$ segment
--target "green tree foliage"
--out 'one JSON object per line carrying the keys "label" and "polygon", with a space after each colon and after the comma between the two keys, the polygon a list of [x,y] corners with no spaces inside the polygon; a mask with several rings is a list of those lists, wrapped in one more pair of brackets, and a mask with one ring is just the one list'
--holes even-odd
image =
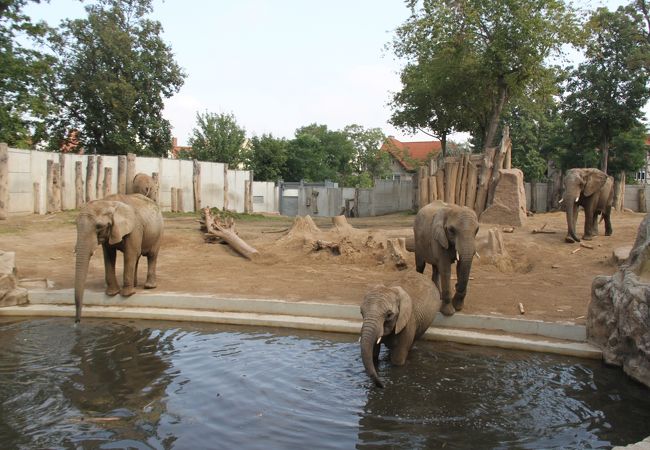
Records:
{"label": "green tree foliage", "polygon": [[[33,147],[43,139],[45,124],[45,120],[52,114],[54,107],[48,100],[46,87],[53,75],[52,67],[55,59],[34,48],[43,43],[49,29],[45,23],[34,23],[22,11],[28,0],[1,0],[0,5],[0,142],[5,142],[12,146],[26,148]],[[32,46],[24,46],[21,42],[25,43],[32,42]],[[38,4],[40,0],[33,0]]]}
{"label": "green tree foliage", "polygon": [[381,146],[386,139],[385,135],[380,128],[372,128],[366,129],[359,125],[354,124],[344,127],[343,132],[354,147],[354,154],[350,163],[350,174],[347,180],[343,180],[346,186],[357,187],[372,187],[374,178],[384,178],[390,175],[390,162],[388,153],[380,150]]}
{"label": "green tree foliage", "polygon": [[326,180],[337,181],[341,180],[351,172],[350,162],[356,153],[353,143],[348,138],[345,132],[328,130],[326,125],[311,124],[296,130],[295,137],[288,145],[288,158],[282,176],[285,181],[297,181],[301,180],[312,181],[322,181]]}
{"label": "green tree foliage", "polygon": [[139,154],[165,156],[171,147],[170,123],[162,117],[163,98],[169,98],[181,88],[185,75],[174,59],[171,49],[161,38],[161,23],[145,18],[152,11],[151,0],[99,0],[86,8],[88,18],[64,21],[61,30],[60,63],[56,70],[61,74],[59,90],[55,94],[63,110],[60,121],[56,125],[58,137],[63,137],[71,130],[77,130],[79,139],[88,151],[105,154],[125,154],[130,151]]}
{"label": "green tree foliage", "polygon": [[203,114],[197,113],[197,125],[193,130],[189,141],[192,151],[187,155],[183,155],[197,160],[219,162],[235,166],[246,160],[244,145],[246,141],[245,129],[239,126],[234,114],[215,114],[207,111]]}
{"label": "green tree foliage", "polygon": [[263,134],[261,137],[255,136],[251,139],[250,151],[246,155],[246,164],[248,168],[254,171],[254,179],[262,181],[275,181],[281,178],[287,159],[288,146],[289,144],[287,140],[283,138],[276,138],[269,134]]}
{"label": "green tree foliage", "polygon": [[401,110],[406,114],[403,120],[394,120],[412,127],[427,127],[442,137],[451,128],[461,131],[468,131],[480,138],[484,147],[495,145],[498,124],[509,101],[528,94],[528,90],[541,77],[546,77],[545,59],[575,37],[575,18],[573,12],[560,0],[513,0],[493,2],[481,0],[408,0],[413,14],[398,30],[393,45],[396,54],[408,61],[402,80],[406,82],[402,97],[396,96],[397,106],[410,106]]}
{"label": "green tree foliage", "polygon": [[641,63],[642,55],[648,54],[648,41],[643,32],[644,21],[632,8],[621,8],[614,12],[601,8],[594,12],[589,21],[588,26],[590,33],[586,47],[586,61],[580,64],[571,74],[566,86],[566,95],[563,108],[566,121],[575,134],[582,134],[581,146],[589,148],[597,147],[600,152],[600,169],[606,172],[608,168],[608,155],[612,141],[615,137],[636,127],[642,116],[642,108],[650,97],[648,86],[648,73]]}
{"label": "green tree foliage", "polygon": [[609,155],[609,166],[610,173],[616,174],[624,171],[630,175],[645,167],[646,156],[649,149],[646,143],[648,131],[644,125],[639,123],[631,129],[616,135],[612,140]]}

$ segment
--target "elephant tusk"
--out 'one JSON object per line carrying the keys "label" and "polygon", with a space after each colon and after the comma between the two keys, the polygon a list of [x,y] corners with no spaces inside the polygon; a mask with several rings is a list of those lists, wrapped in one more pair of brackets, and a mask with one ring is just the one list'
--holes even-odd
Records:
{"label": "elephant tusk", "polygon": [[459,261],[460,259],[458,251],[456,251],[456,261]]}
{"label": "elephant tusk", "polygon": [[576,197],[575,202],[577,203],[579,201],[579,197],[580,196]]}
{"label": "elephant tusk", "polygon": [[563,202],[563,198],[561,198],[558,203],[561,204]]}
{"label": "elephant tusk", "polygon": [[380,344],[382,338],[381,336],[377,339],[376,344],[376,345]]}
{"label": "elephant tusk", "polygon": [[480,260],[480,256],[478,252],[476,250],[475,255],[477,258],[478,259]]}

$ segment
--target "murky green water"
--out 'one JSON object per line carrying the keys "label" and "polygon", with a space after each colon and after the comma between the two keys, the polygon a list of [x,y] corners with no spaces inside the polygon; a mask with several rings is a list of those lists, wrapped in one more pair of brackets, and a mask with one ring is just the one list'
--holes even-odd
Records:
{"label": "murky green water", "polygon": [[1,320],[0,325],[0,448],[144,448],[215,449],[439,448],[454,449],[517,448],[603,448],[634,442],[650,435],[650,391],[626,378],[620,370],[586,360],[419,341],[405,367],[391,368],[383,353],[379,371],[388,386],[383,390],[375,388],[363,372],[356,336],[175,323],[84,320],[76,329],[71,319]]}

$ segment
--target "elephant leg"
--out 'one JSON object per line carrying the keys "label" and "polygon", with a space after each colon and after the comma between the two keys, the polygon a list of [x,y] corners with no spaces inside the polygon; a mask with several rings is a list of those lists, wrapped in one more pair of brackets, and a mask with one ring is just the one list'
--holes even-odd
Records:
{"label": "elephant leg", "polygon": [[451,296],[450,285],[451,271],[450,264],[442,263],[438,271],[438,275],[440,284],[440,290],[442,305],[440,310],[444,315],[449,316],[453,315],[456,312],[451,303]]}
{"label": "elephant leg", "polygon": [[147,256],[147,278],[144,286],[146,290],[147,289],[151,289],[156,288],[157,283],[156,280],[157,253],[157,250],[150,252]]}
{"label": "elephant leg", "polygon": [[139,243],[134,242],[130,239],[125,243],[124,254],[124,261],[123,286],[120,294],[125,297],[131,296],[135,293],[134,284],[134,280],[136,264],[139,257]]}
{"label": "elephant leg", "polygon": [[594,223],[597,219],[596,204],[597,197],[596,199],[590,198],[588,202],[584,207],[585,216],[585,220],[583,240],[592,240],[594,236],[594,230],[593,232]]}
{"label": "elephant leg", "polygon": [[103,245],[104,266],[105,270],[105,279],[107,287],[105,291],[106,295],[113,296],[120,292],[120,289],[117,280],[115,271],[116,255],[116,250],[114,247],[110,247],[106,245]]}
{"label": "elephant leg", "polygon": [[603,214],[603,215],[605,223],[605,235],[607,236],[611,236],[613,232],[612,226],[611,223],[610,212],[608,211],[604,213]]}
{"label": "elephant leg", "polygon": [[[403,332],[396,336],[396,339],[393,346],[391,348],[390,358],[393,365],[400,366],[405,364],[407,357],[414,340],[414,331],[409,330],[407,325],[407,329]],[[413,330],[415,329],[413,326]]]}
{"label": "elephant leg", "polygon": [[419,273],[423,273],[425,269],[426,262],[425,262],[424,258],[420,257],[419,256],[417,252],[415,254],[416,267],[416,271]]}
{"label": "elephant leg", "polygon": [[133,283],[134,287],[137,287],[138,283],[138,270],[140,257],[139,255],[136,259],[134,272]]}

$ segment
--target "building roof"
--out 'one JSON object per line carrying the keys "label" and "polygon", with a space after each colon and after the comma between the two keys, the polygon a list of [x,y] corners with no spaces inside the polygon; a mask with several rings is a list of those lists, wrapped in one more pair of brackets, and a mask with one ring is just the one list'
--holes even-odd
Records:
{"label": "building roof", "polygon": [[436,157],[441,151],[441,142],[437,140],[413,142],[402,142],[391,136],[387,138],[380,150],[389,152],[399,163],[406,171],[414,171],[420,163],[426,162],[433,157]]}

